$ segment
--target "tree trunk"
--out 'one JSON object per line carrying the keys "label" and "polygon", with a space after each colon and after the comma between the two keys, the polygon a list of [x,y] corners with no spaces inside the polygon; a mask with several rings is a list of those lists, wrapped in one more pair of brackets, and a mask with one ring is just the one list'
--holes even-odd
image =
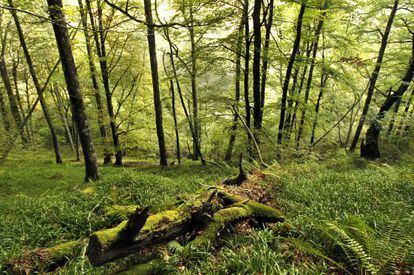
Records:
{"label": "tree trunk", "polygon": [[371,75],[366,99],[364,106],[359,123],[356,130],[352,143],[350,147],[350,152],[354,152],[356,148],[363,127],[365,122],[365,120],[369,110],[371,101],[373,96],[377,80],[382,66],[382,62],[388,42],[388,38],[391,31],[392,25],[398,8],[399,0],[395,0],[391,13],[388,19],[387,25],[382,37],[381,45],[376,63],[374,70]]}
{"label": "tree trunk", "polygon": [[71,133],[69,125],[67,115],[66,117],[65,111],[63,106],[62,97],[58,88],[57,85],[53,85],[51,89],[52,94],[54,94],[57,107],[59,114],[59,116],[64,126],[64,128],[67,138],[67,140],[69,143],[73,152],[75,151],[75,147],[74,145],[72,133]]}
{"label": "tree trunk", "polygon": [[[194,129],[189,113],[186,106],[179,81],[174,58],[173,49],[173,44],[169,35],[169,33],[168,28],[164,28],[164,33],[169,46],[170,53],[169,54],[171,64],[174,77],[176,83],[177,89],[182,107],[187,120],[189,125],[190,133],[194,141],[196,139],[196,137]],[[194,143],[193,145],[195,145],[195,150],[198,151],[198,154],[200,158],[202,165],[206,165],[206,162],[202,155],[200,147],[199,147],[198,143]]]}
{"label": "tree trunk", "polygon": [[404,122],[407,118],[411,105],[414,95],[414,85],[413,87],[412,85],[411,92],[405,106],[403,115],[402,119],[399,124],[396,130],[397,134],[400,134],[401,131],[403,126],[404,126]]}
{"label": "tree trunk", "polygon": [[[190,25],[189,29],[191,48],[191,74],[190,72],[191,80],[192,101],[193,105],[193,123],[196,140],[193,140],[194,148],[197,146],[201,149],[201,131],[199,117],[198,113],[199,109],[198,104],[197,76],[197,66],[196,45],[194,29],[194,22],[192,4],[190,4]],[[193,160],[198,160],[199,156],[197,152],[202,150],[194,150]]]}
{"label": "tree trunk", "polygon": [[328,77],[323,70],[321,77],[321,82],[320,89],[315,107],[315,116],[314,121],[312,127],[310,142],[310,144],[313,144],[315,140],[315,133],[318,120],[319,113],[321,100],[322,100],[324,89],[326,85],[328,78]]}
{"label": "tree trunk", "polygon": [[296,35],[292,51],[287,68],[283,87],[282,92],[282,96],[280,116],[277,140],[278,144],[282,144],[283,138],[283,132],[285,120],[286,109],[286,105],[291,75],[297,54],[299,50],[301,38],[303,17],[306,9],[306,5],[305,2],[301,4],[301,6],[297,20]]}
{"label": "tree trunk", "polygon": [[401,104],[400,105],[401,101],[399,99],[394,105],[392,117],[389,124],[387,131],[387,135],[390,135],[394,129],[394,127],[398,114],[399,109]]}
{"label": "tree trunk", "polygon": [[258,143],[260,143],[259,135],[262,125],[261,98],[260,84],[261,80],[261,43],[261,15],[262,0],[254,0],[254,7],[252,16],[253,20],[254,51],[253,58],[253,96],[254,104],[253,113],[253,117],[255,132],[255,138]]}
{"label": "tree trunk", "polygon": [[[241,67],[241,55],[243,40],[243,29],[245,22],[244,14],[242,17],[241,22],[238,29],[237,43],[236,47],[235,74],[235,96],[234,107],[238,110],[240,99],[240,89]],[[232,157],[233,149],[235,142],[236,138],[236,134],[238,119],[238,115],[234,114],[233,120],[233,124],[230,130],[230,137],[228,146],[226,151],[225,158],[226,161],[230,161]]]}
{"label": "tree trunk", "polygon": [[[38,95],[43,112],[49,128],[51,133],[54,149],[56,161],[58,164],[62,163],[62,159],[60,153],[59,145],[58,142],[57,137],[53,123],[49,113],[47,105],[43,95],[43,91],[39,83],[35,69],[26,43],[21,25],[16,10],[13,9],[10,11],[14,20],[21,45],[24,52],[31,76],[36,90]],[[8,0],[9,7],[14,7],[13,0]]]}
{"label": "tree trunk", "polygon": [[173,114],[174,126],[176,141],[176,156],[179,164],[181,164],[181,160],[180,143],[178,128],[177,117],[176,113],[175,94],[173,81],[171,78],[170,82],[170,86],[172,99],[172,110]]}
{"label": "tree trunk", "polygon": [[393,94],[388,96],[384,103],[382,104],[378,113],[375,118],[371,123],[368,129],[366,134],[366,138],[365,142],[362,142],[361,149],[361,157],[368,159],[376,159],[380,157],[379,144],[379,136],[382,129],[381,121],[385,116],[386,114],[395,103],[401,100],[402,97],[407,90],[410,84],[414,77],[414,34],[413,32],[412,47],[412,54],[409,66],[404,77],[403,78],[400,85],[397,90]]}
{"label": "tree trunk", "polygon": [[154,103],[156,119],[156,123],[158,142],[159,146],[160,160],[160,166],[168,166],[167,159],[163,127],[162,114],[162,107],[161,102],[158,75],[158,66],[157,57],[155,36],[151,5],[151,0],[144,0],[145,14],[146,18],[147,30],[147,35],[151,67],[151,71],[153,88]]}
{"label": "tree trunk", "polygon": [[84,156],[86,172],[85,180],[98,180],[100,176],[99,173],[96,156],[87,118],[79,85],[77,71],[73,55],[69,36],[66,27],[66,20],[62,10],[63,9],[61,0],[48,0],[49,11],[52,22],[60,57],[71,104],[71,108],[74,120],[75,120]]}
{"label": "tree trunk", "polygon": [[79,7],[86,45],[87,54],[88,58],[90,74],[94,91],[98,114],[98,123],[104,149],[104,165],[109,165],[112,163],[110,150],[108,150],[108,138],[107,129],[104,123],[104,107],[101,100],[101,95],[97,77],[97,71],[95,66],[92,48],[91,40],[89,35],[87,19],[87,14],[84,7],[82,0],[78,0]]}
{"label": "tree trunk", "polygon": [[97,10],[98,28],[96,25],[94,18],[94,14],[92,10],[91,0],[86,0],[87,10],[88,10],[94,39],[97,53],[99,60],[102,78],[105,92],[107,107],[108,114],[110,121],[110,125],[112,136],[113,144],[115,151],[115,166],[122,166],[122,152],[120,146],[119,137],[115,121],[114,110],[112,102],[112,95],[110,87],[109,78],[109,74],[108,70],[105,38],[105,34],[103,29],[102,12],[101,2],[97,0]]}
{"label": "tree trunk", "polygon": [[[244,75],[244,94],[246,122],[246,126],[250,131],[251,125],[251,113],[249,93],[249,77],[250,67],[249,69],[250,63],[250,43],[251,45],[250,37],[249,14],[249,0],[244,0],[243,13],[245,20],[245,24],[244,28],[245,32],[244,36],[245,40],[245,52]],[[247,154],[250,160],[253,156],[252,147],[252,140],[250,135],[248,131],[246,131],[247,139],[246,145],[247,149]]]}
{"label": "tree trunk", "polygon": [[313,44],[312,57],[310,63],[309,76],[308,76],[303,105],[302,107],[301,118],[299,123],[298,132],[296,140],[296,147],[299,148],[299,143],[302,137],[303,133],[303,129],[306,117],[306,109],[309,98],[309,95],[312,83],[313,74],[316,63],[316,56],[318,51],[319,41],[320,36],[326,16],[326,10],[328,6],[329,0],[325,0],[322,8],[323,10],[321,15],[321,19],[319,20],[315,35],[315,40]]}
{"label": "tree trunk", "polygon": [[266,32],[265,35],[265,41],[263,49],[263,62],[262,67],[261,88],[261,119],[263,119],[263,113],[265,104],[266,92],[266,85],[267,77],[268,63],[269,50],[270,42],[271,30],[273,22],[274,12],[274,0],[270,0],[269,5],[269,12],[267,21],[265,25]]}
{"label": "tree trunk", "polygon": [[295,96],[295,104],[291,120],[290,121],[288,127],[288,131],[287,140],[290,141],[292,132],[294,127],[295,127],[297,115],[297,112],[299,108],[300,104],[300,97],[306,77],[308,68],[308,63],[313,45],[308,42],[308,44],[306,48],[306,60],[301,77],[301,78],[297,93]]}
{"label": "tree trunk", "polygon": [[0,113],[2,117],[3,123],[4,128],[7,133],[11,130],[11,123],[10,125],[9,115],[4,101],[3,94],[3,93],[0,89]]}

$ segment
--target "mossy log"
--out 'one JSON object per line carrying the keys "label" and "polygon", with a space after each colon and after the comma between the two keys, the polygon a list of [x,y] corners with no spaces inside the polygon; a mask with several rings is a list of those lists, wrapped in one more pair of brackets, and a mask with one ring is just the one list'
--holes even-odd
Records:
{"label": "mossy log", "polygon": [[[116,227],[95,232],[90,237],[87,253],[88,258],[93,265],[98,266],[121,257],[124,257],[132,253],[137,252],[149,246],[170,241],[177,237],[193,230],[195,221],[199,221],[203,215],[212,212],[212,206],[210,202],[215,194],[213,189],[208,191],[204,191],[194,200],[180,206],[173,210],[167,210],[154,214],[148,216],[141,228],[131,231],[131,227],[128,229],[128,225],[131,224],[131,218],[127,221],[122,222]],[[129,234],[125,234],[128,230]]]}
{"label": "mossy log", "polygon": [[243,200],[241,197],[227,193],[223,191],[218,191],[217,196],[223,199],[225,205],[231,205],[216,212],[212,217],[211,221],[201,234],[188,244],[188,248],[206,248],[215,242],[221,230],[225,228],[226,225],[250,218],[263,222],[283,222],[284,220],[283,214],[279,211],[273,208],[251,200]]}
{"label": "mossy log", "polygon": [[77,257],[81,254],[82,250],[87,243],[87,238],[79,241],[73,241],[64,243],[54,246],[50,248],[41,248],[29,251],[25,251],[19,258],[11,260],[6,267],[10,272],[12,274],[25,274],[37,272],[51,272],[62,266],[68,262],[69,260]]}

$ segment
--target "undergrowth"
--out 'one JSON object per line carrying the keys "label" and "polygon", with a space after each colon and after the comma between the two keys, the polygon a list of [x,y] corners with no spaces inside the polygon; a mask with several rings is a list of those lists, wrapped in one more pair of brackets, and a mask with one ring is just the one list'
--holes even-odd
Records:
{"label": "undergrowth", "polygon": [[[350,157],[338,156],[320,162],[316,160],[302,159],[283,164],[275,164],[265,170],[262,184],[266,186],[272,203],[283,211],[291,225],[291,231],[280,234],[280,228],[272,226],[266,229],[243,230],[238,234],[229,234],[216,250],[200,251],[195,256],[176,253],[157,267],[158,273],[213,274],[279,274],[364,273],[381,274],[402,271],[413,272],[414,244],[414,166],[409,162],[398,165],[364,161]],[[187,162],[183,165],[162,169],[150,165],[133,168],[102,168],[103,180],[93,184],[97,191],[90,196],[80,192],[89,185],[83,184],[83,168],[81,164],[67,161],[64,165],[57,165],[47,160],[51,156],[43,153],[34,159],[28,156],[14,156],[0,170],[0,271],[3,264],[26,249],[51,246],[59,243],[78,239],[88,236],[90,232],[111,225],[102,216],[105,207],[113,204],[124,205],[133,204],[150,206],[155,210],[173,204],[179,199],[184,200],[203,186],[215,184],[230,175],[236,173],[235,169],[210,166],[204,168],[197,163]],[[72,261],[59,272],[66,274],[103,274],[115,266],[127,263],[123,261],[96,268],[91,267],[84,256]]]}

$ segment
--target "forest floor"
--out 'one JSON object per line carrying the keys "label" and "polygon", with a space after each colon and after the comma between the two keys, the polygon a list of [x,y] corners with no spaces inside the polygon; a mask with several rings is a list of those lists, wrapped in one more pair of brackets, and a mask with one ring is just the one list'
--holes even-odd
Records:
{"label": "forest floor", "polygon": [[[246,229],[224,238],[219,248],[201,252],[193,256],[173,255],[159,268],[163,273],[212,274],[310,274],[337,271],[341,273],[359,270],[382,273],[392,270],[414,270],[414,164],[408,161],[397,164],[370,162],[342,155],[323,161],[301,159],[281,164],[274,164],[262,172],[253,171],[248,188],[256,187],[264,192],[265,201],[283,212],[291,226],[290,231],[282,235],[273,227],[262,229]],[[0,272],[8,260],[19,255],[25,250],[40,247],[47,247],[67,241],[80,239],[107,225],[98,210],[107,205],[149,205],[155,208],[174,203],[178,196],[186,198],[202,187],[218,184],[227,177],[238,173],[235,168],[203,167],[198,163],[187,161],[182,165],[161,169],[147,161],[137,167],[120,168],[106,167],[101,168],[103,179],[95,184],[98,191],[92,195],[86,195],[82,192],[88,185],[83,182],[84,170],[82,164],[67,160],[61,165],[54,164],[49,153],[27,153],[22,155],[12,155],[5,165],[0,167]],[[96,268],[92,267],[84,256],[71,261],[59,271],[65,274],[102,274],[128,264],[127,259]]]}

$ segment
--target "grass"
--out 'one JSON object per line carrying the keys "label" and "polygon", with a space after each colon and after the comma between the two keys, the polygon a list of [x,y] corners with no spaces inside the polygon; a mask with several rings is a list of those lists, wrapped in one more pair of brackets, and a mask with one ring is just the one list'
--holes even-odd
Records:
{"label": "grass", "polygon": [[[336,271],[381,273],[396,269],[413,270],[414,224],[414,165],[410,162],[390,165],[378,162],[370,163],[347,157],[320,162],[303,160],[272,166],[265,171],[266,176],[262,183],[268,187],[271,203],[276,205],[284,212],[292,226],[290,233],[279,236],[277,227],[263,230],[245,230],[224,239],[221,250],[200,251],[196,258],[178,254],[172,256],[159,267],[161,273],[246,274],[316,274]],[[204,185],[213,185],[236,171],[232,169],[210,166],[203,168],[197,163],[187,162],[182,166],[162,169],[149,165],[138,168],[102,168],[103,180],[96,183],[97,191],[92,197],[80,192],[87,186],[83,181],[83,168],[81,164],[67,161],[62,165],[55,165],[50,154],[41,153],[35,158],[33,154],[14,156],[0,169],[0,265],[26,249],[51,246],[66,241],[76,240],[88,236],[90,232],[109,225],[101,216],[104,207],[115,204],[124,205],[132,204],[147,205],[157,208],[174,203],[178,196],[185,198]],[[117,263],[98,268],[92,268],[84,257],[72,261],[60,271],[64,274],[82,273],[101,274],[106,272]]]}

